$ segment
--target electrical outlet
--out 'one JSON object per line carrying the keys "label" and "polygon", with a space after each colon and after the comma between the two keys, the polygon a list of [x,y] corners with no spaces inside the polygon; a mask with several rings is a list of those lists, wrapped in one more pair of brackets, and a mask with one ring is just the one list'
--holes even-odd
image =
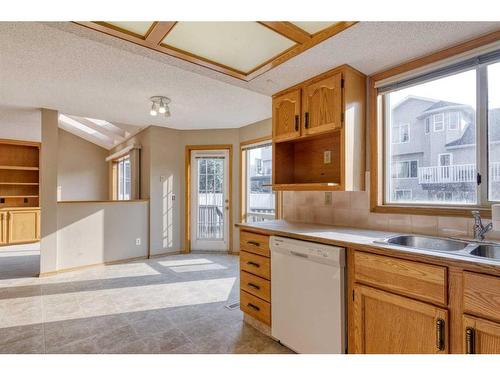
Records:
{"label": "electrical outlet", "polygon": [[324,164],[328,164],[331,163],[331,151],[329,150],[325,151],[324,152]]}
{"label": "electrical outlet", "polygon": [[324,203],[327,207],[328,206],[332,205],[332,192],[325,192]]}
{"label": "electrical outlet", "polygon": [[141,238],[136,238],[136,244],[137,246],[141,245]]}

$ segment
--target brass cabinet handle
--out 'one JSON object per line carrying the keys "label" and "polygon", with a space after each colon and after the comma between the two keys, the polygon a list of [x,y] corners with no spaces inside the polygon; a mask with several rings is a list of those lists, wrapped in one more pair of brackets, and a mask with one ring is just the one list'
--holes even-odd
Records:
{"label": "brass cabinet handle", "polygon": [[299,129],[299,115],[295,115],[295,131],[298,131]]}
{"label": "brass cabinet handle", "polygon": [[246,242],[248,243],[246,244],[248,244],[256,246],[260,246],[260,243],[256,241],[250,240]]}
{"label": "brass cabinet handle", "polygon": [[248,264],[246,265],[250,265],[255,267],[260,268],[260,265],[257,263],[250,261],[246,263]]}
{"label": "brass cabinet handle", "polygon": [[437,319],[436,324],[436,346],[439,351],[440,351],[444,350],[445,346],[444,330],[445,326],[445,321],[442,319]]}
{"label": "brass cabinet handle", "polygon": [[465,331],[466,355],[467,354],[474,354],[474,349],[475,345],[474,341],[475,337],[475,333],[473,328],[469,327],[467,327]]}
{"label": "brass cabinet handle", "polygon": [[252,283],[247,283],[248,286],[257,290],[260,290],[260,286],[257,285]]}
{"label": "brass cabinet handle", "polygon": [[306,129],[309,128],[309,113],[307,112],[304,113],[305,119],[305,127]]}
{"label": "brass cabinet handle", "polygon": [[247,303],[247,305],[250,309],[251,308],[256,311],[260,311],[260,308],[257,306],[251,303]]}

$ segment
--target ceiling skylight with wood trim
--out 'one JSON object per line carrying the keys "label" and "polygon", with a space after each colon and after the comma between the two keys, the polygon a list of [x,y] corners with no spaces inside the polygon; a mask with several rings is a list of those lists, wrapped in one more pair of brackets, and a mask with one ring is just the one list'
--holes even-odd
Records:
{"label": "ceiling skylight with wood trim", "polygon": [[187,61],[243,80],[249,81],[323,41],[343,31],[356,22],[289,22],[285,21],[239,22],[202,22],[172,21],[138,22],[75,22],[81,25]]}

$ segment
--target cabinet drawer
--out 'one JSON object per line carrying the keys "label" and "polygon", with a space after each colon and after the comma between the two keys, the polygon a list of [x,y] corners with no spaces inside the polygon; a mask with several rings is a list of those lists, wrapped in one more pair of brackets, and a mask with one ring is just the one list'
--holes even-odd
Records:
{"label": "cabinet drawer", "polygon": [[240,250],[249,252],[268,257],[270,256],[269,241],[269,236],[254,233],[245,231],[240,231]]}
{"label": "cabinet drawer", "polygon": [[473,315],[494,319],[500,322],[500,277],[496,277],[468,272],[464,272],[464,282],[463,297],[464,311]]}
{"label": "cabinet drawer", "polygon": [[244,312],[248,314],[258,320],[261,321],[267,325],[271,326],[271,305],[267,302],[260,299],[242,290],[240,292],[240,309]]}
{"label": "cabinet drawer", "polygon": [[264,278],[270,280],[270,259],[265,257],[246,252],[247,251],[240,251],[240,270],[245,271],[250,273]]}
{"label": "cabinet drawer", "polygon": [[429,301],[443,305],[447,305],[447,273],[445,267],[437,266],[418,262],[403,260],[395,258],[356,251],[354,255],[355,281],[362,283],[409,296],[425,301]]}
{"label": "cabinet drawer", "polygon": [[271,301],[270,288],[270,281],[243,271],[242,270],[240,277],[240,288],[245,291],[266,301],[269,302]]}

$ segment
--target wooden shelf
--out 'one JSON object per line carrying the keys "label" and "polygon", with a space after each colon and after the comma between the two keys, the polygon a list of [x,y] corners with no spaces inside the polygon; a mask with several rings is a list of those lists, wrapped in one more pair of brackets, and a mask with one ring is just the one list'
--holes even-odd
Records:
{"label": "wooden shelf", "polygon": [[19,166],[1,165],[0,164],[0,169],[7,170],[17,170],[34,171],[38,171],[39,169],[39,167],[35,167]]}
{"label": "wooden shelf", "polygon": [[291,183],[289,184],[276,184],[272,185],[273,190],[278,191],[330,191],[341,190],[341,187],[339,183]]}
{"label": "wooden shelf", "polygon": [[7,198],[5,199],[12,198],[37,198],[40,196],[38,195],[2,195],[0,198]]}
{"label": "wooden shelf", "polygon": [[39,185],[39,183],[37,182],[0,182],[0,185],[17,185],[34,186]]}

